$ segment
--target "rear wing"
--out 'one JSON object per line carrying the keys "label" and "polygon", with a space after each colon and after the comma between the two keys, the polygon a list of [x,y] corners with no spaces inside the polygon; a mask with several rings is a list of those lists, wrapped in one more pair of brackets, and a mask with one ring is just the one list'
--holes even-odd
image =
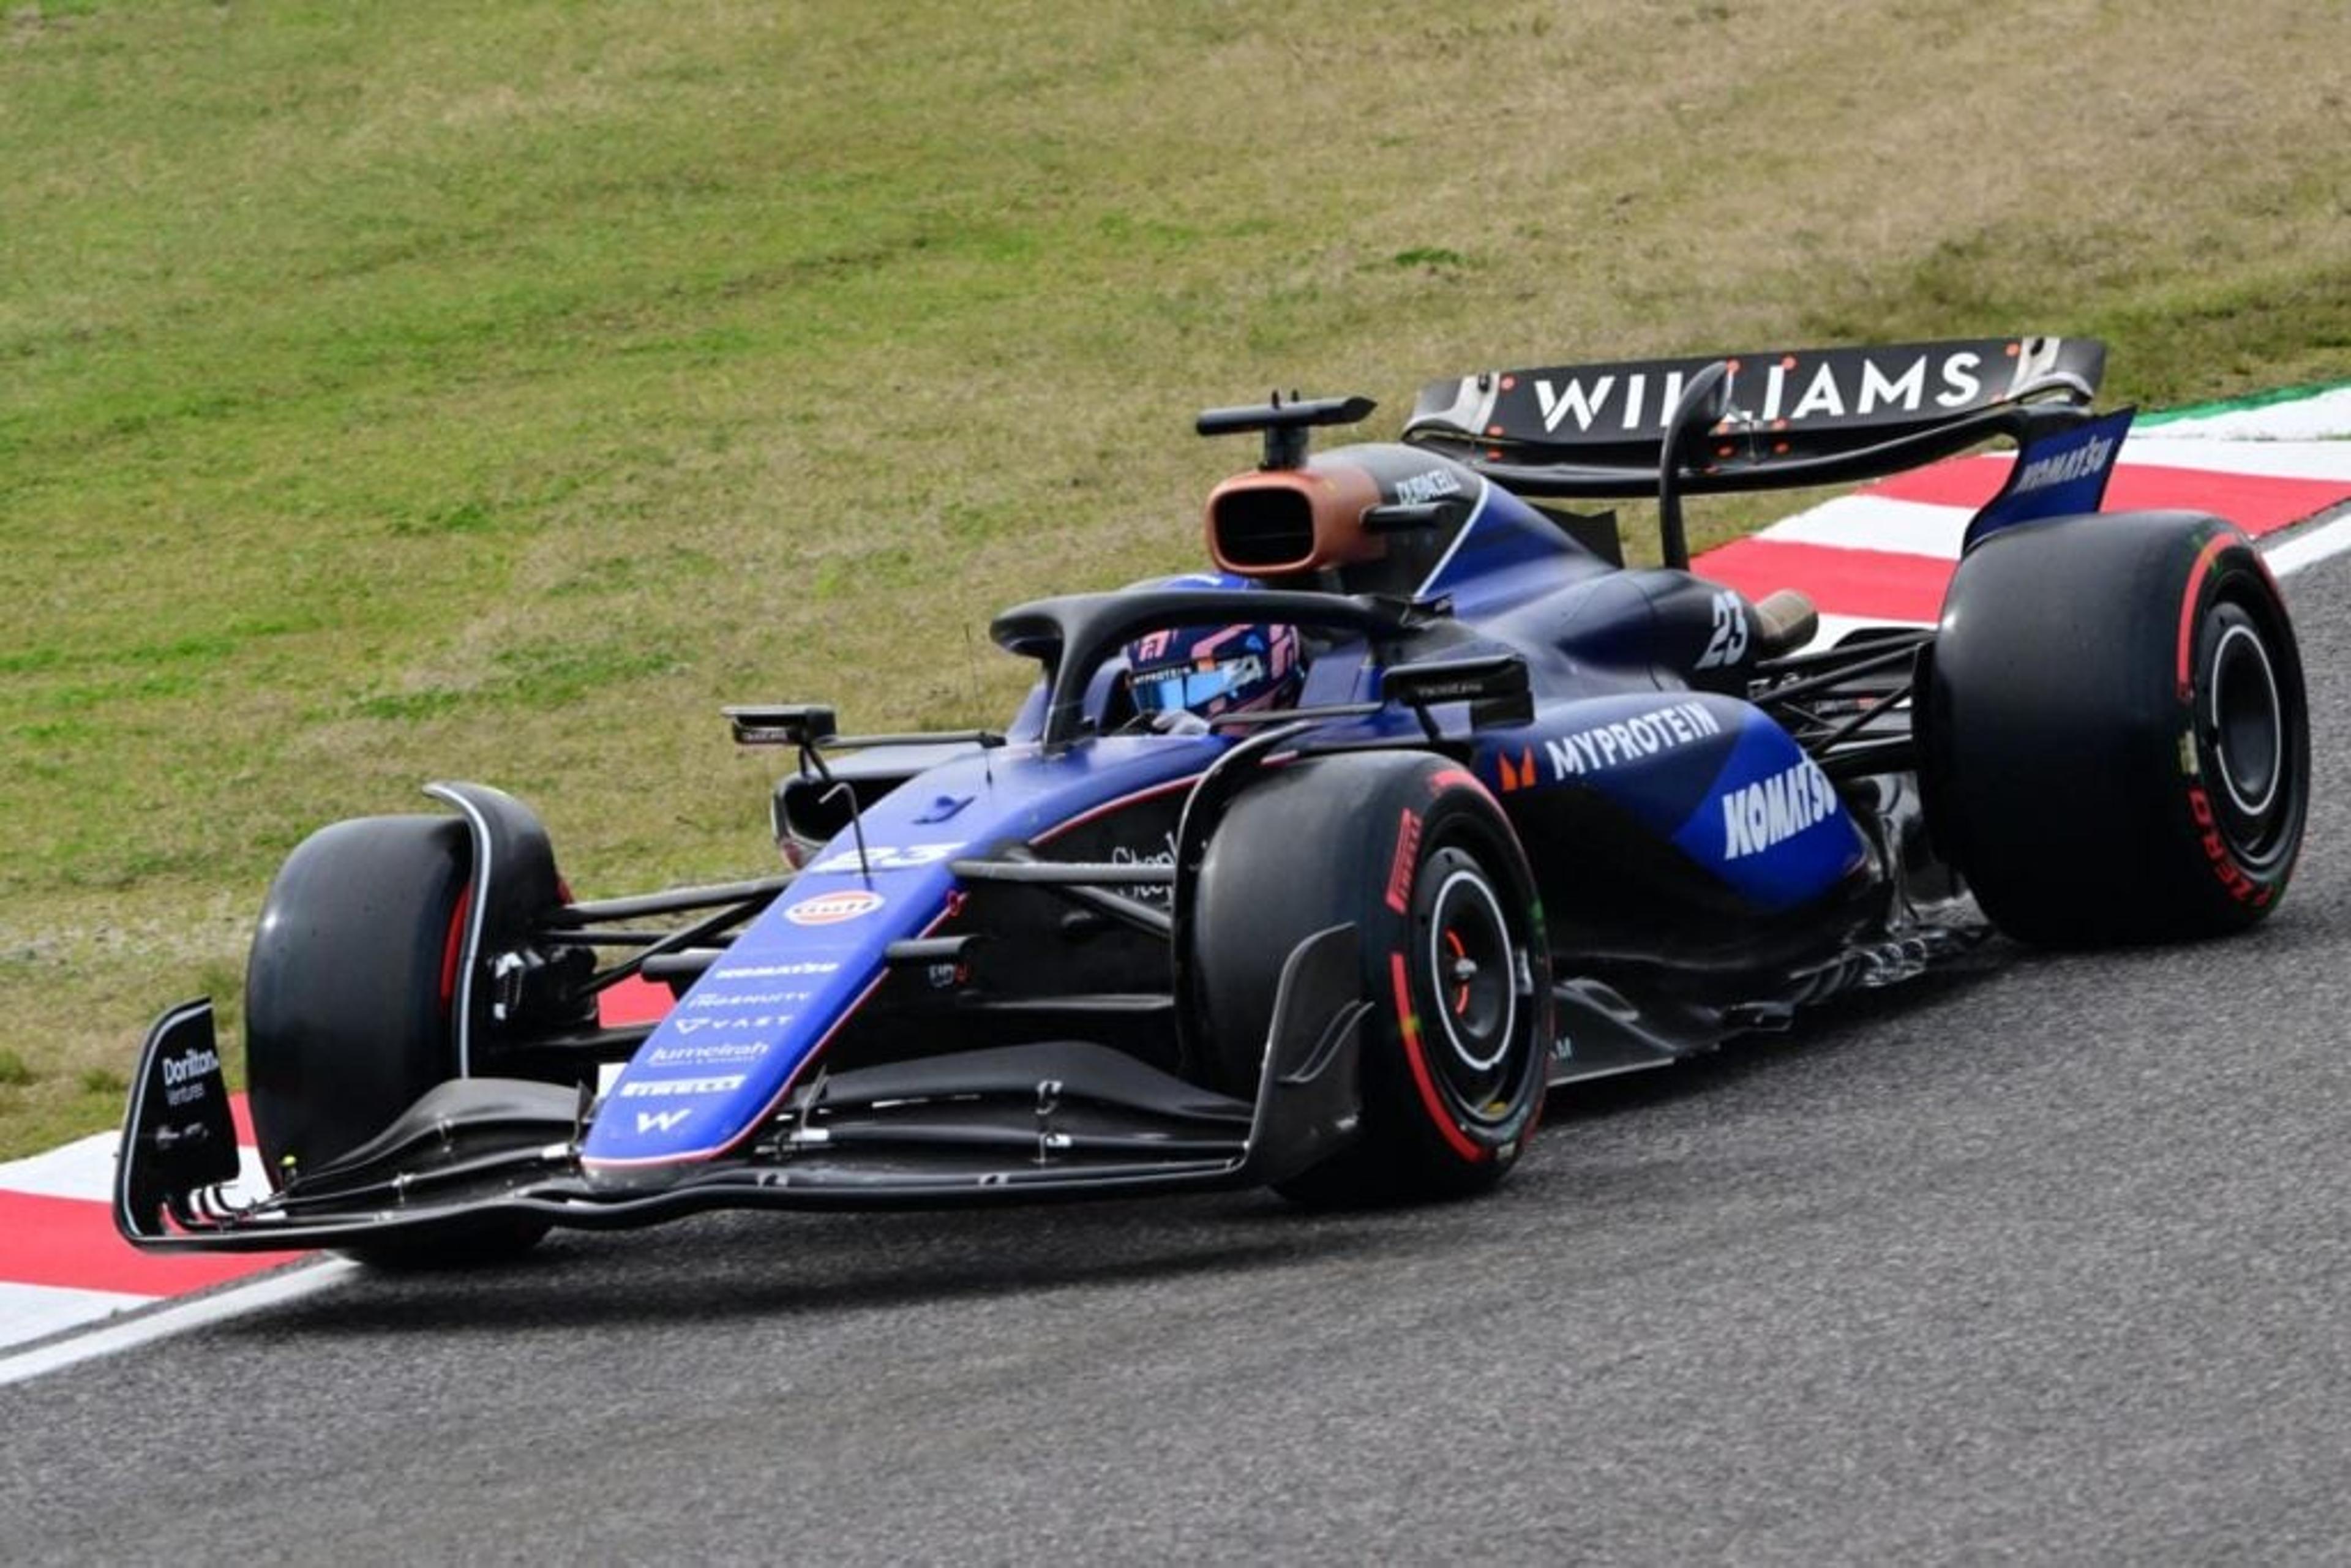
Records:
{"label": "rear wing", "polygon": [[[1425,386],[1404,430],[1404,440],[1459,459],[1524,494],[1621,499],[1653,493],[1663,480],[1687,493],[1775,488],[1874,478],[1946,455],[1997,434],[2021,435],[2034,423],[2069,423],[2085,415],[2104,371],[2105,346],[2095,340],[2027,337],[1605,363],[1487,372]],[[1701,406],[1684,409],[1718,363],[1726,372]],[[1678,413],[1686,413],[1684,442],[1671,441]]]}
{"label": "rear wing", "polygon": [[1999,435],[2012,438],[2022,451],[2086,422],[2105,362],[2105,345],[2094,340],[2022,338],[1957,340],[1487,372],[1424,387],[1403,433],[1405,441],[1447,455],[1524,496],[1607,499],[1657,496],[1663,559],[1673,568],[1688,565],[1681,496],[1867,481],[1951,455]]}

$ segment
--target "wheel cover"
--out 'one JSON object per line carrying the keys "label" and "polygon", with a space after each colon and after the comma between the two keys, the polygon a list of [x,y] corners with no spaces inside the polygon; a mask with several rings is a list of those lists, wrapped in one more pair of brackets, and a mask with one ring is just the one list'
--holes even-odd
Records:
{"label": "wheel cover", "polygon": [[2274,674],[2255,633],[2244,625],[2231,625],[2223,633],[2214,655],[2208,721],[2213,733],[2222,781],[2232,803],[2247,816],[2257,817],[2273,802],[2282,773],[2283,715]]}
{"label": "wheel cover", "polygon": [[1434,1020],[1430,1065],[1446,1098],[1466,1119],[1488,1124],[1506,1120],[1513,1110],[1515,1078],[1512,1052],[1521,1033],[1518,949],[1499,896],[1483,873],[1473,865],[1445,866],[1426,898],[1418,1007]]}
{"label": "wheel cover", "polygon": [[2217,822],[2232,852],[2248,864],[2259,865],[2277,853],[2296,813],[2299,782],[2287,702],[2273,654],[2256,622],[2238,603],[2225,601],[2216,606],[2208,619],[2195,718],[2197,742],[2217,778],[2214,804]]}

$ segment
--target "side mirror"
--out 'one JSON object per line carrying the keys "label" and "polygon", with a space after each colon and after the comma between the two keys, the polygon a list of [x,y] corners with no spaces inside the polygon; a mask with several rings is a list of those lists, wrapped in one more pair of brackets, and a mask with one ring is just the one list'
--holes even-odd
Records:
{"label": "side mirror", "polygon": [[736,705],[721,709],[730,724],[734,742],[746,747],[786,745],[803,747],[831,739],[837,734],[836,710],[829,705]]}
{"label": "side mirror", "polygon": [[1391,666],[1382,672],[1382,696],[1415,710],[1434,738],[1434,724],[1426,710],[1438,703],[1469,701],[1473,727],[1526,724],[1534,717],[1530,676],[1523,656],[1514,653],[1489,655]]}

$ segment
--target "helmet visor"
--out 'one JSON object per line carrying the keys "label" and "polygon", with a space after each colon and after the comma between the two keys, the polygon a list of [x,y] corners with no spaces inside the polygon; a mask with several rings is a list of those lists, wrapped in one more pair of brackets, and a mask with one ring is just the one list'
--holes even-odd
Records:
{"label": "helmet visor", "polygon": [[1190,711],[1206,716],[1229,701],[1245,700],[1263,680],[1263,661],[1251,654],[1219,661],[1207,667],[1180,666],[1135,673],[1132,681],[1133,697],[1138,708],[1145,712]]}

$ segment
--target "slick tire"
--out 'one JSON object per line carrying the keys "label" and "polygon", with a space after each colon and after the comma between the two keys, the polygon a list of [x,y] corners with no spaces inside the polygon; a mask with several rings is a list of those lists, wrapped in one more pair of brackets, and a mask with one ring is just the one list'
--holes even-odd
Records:
{"label": "slick tire", "polygon": [[[465,823],[448,817],[398,816],[351,820],[322,829],[295,849],[271,886],[248,959],[245,1005],[250,1102],[256,1142],[275,1186],[291,1170],[316,1169],[371,1139],[430,1088],[456,1075],[452,1002],[464,921],[469,906],[470,843]],[[393,1241],[348,1249],[364,1263],[396,1269],[474,1265],[519,1255],[545,1235],[546,1223],[508,1218],[459,1222]]]}
{"label": "slick tire", "polygon": [[1363,1027],[1361,1134],[1340,1153],[1276,1188],[1291,1200],[1315,1207],[1355,1207],[1461,1197],[1494,1187],[1517,1162],[1541,1115],[1551,1030],[1550,975],[1532,879],[1510,827],[1483,787],[1457,765],[1421,754],[1367,753],[1311,759],[1280,769],[1238,796],[1208,841],[1193,890],[1186,992],[1215,1085],[1243,1098],[1254,1094],[1284,959],[1308,935],[1351,921],[1361,934],[1363,996],[1374,1004]]}
{"label": "slick tire", "polygon": [[1930,828],[1994,924],[2016,937],[2043,945],[2070,946],[2206,937],[2242,929],[2266,916],[2286,888],[2301,845],[2309,791],[2310,752],[2302,663],[2282,596],[2250,540],[2225,521],[2186,513],[2136,513],[2024,526],[1991,536],[1964,558],[1951,584],[1915,716]]}

